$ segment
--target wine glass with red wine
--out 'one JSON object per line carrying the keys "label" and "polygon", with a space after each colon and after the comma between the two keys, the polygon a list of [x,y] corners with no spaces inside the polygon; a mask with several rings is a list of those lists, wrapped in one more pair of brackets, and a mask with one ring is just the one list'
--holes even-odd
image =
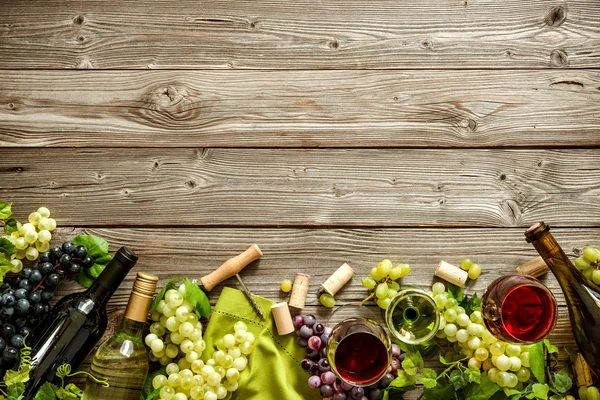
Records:
{"label": "wine glass with red wine", "polygon": [[536,279],[527,275],[515,274],[508,274],[493,281],[488,287],[482,299],[484,322],[490,332],[497,337],[505,341],[515,343],[534,343],[544,338],[554,329],[557,319],[557,306],[555,298],[546,286]]}
{"label": "wine glass with red wine", "polygon": [[349,317],[338,324],[332,330],[327,347],[327,358],[334,373],[343,380],[355,386],[368,386],[379,381],[386,372],[391,360],[391,340],[381,325],[371,318],[363,316]]}

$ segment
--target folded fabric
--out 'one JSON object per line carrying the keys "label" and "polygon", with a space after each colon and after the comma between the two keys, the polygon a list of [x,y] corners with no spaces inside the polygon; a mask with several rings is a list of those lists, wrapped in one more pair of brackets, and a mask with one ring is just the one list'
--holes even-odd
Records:
{"label": "folded fabric", "polygon": [[255,300],[265,315],[266,321],[261,321],[242,292],[225,286],[214,308],[204,334],[206,348],[201,357],[205,361],[212,357],[216,342],[228,333],[233,333],[234,325],[238,320],[247,323],[248,331],[253,333],[256,339],[254,349],[248,357],[248,365],[240,376],[238,390],[233,393],[231,400],[250,400],[254,399],[267,400],[318,400],[322,399],[319,390],[310,389],[307,382],[309,375],[300,366],[300,362],[306,354],[306,350],[297,344],[295,334],[279,336],[271,315],[271,307],[274,303],[267,299],[255,295]]}

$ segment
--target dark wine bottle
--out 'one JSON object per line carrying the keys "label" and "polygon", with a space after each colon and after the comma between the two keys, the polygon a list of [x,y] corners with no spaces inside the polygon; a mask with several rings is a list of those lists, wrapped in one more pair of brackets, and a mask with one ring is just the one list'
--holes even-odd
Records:
{"label": "dark wine bottle", "polygon": [[47,381],[55,383],[61,379],[56,376],[57,369],[63,364],[70,364],[73,371],[77,369],[105,332],[107,326],[106,305],[109,300],[137,261],[137,257],[127,249],[122,247],[87,291],[68,295],[63,298],[57,303],[48,319],[48,325],[37,337],[32,346],[35,352],[31,362],[30,380],[27,384],[25,399],[31,399],[42,385]]}
{"label": "dark wine bottle", "polygon": [[542,222],[533,225],[525,232],[526,240],[533,245],[558,280],[566,299],[570,318],[576,342],[587,363],[596,374],[600,374],[600,287],[586,279],[578,269],[574,266],[550,232],[550,227]]}

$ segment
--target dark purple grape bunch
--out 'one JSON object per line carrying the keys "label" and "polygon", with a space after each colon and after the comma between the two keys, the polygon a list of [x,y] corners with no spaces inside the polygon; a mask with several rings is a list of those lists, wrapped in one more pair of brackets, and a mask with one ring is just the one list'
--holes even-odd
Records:
{"label": "dark purple grape bunch", "polygon": [[41,255],[39,261],[41,266],[40,271],[45,280],[46,285],[52,287],[56,288],[65,277],[69,277],[77,275],[84,269],[90,269],[94,264],[94,259],[88,255],[88,249],[84,246],[76,246],[70,242],[66,242],[59,246],[54,246],[47,252]]}
{"label": "dark purple grape bunch", "polygon": [[326,351],[327,345],[332,329],[318,322],[314,315],[297,315],[293,320],[297,336],[297,342],[301,347],[306,348],[307,354],[301,362],[301,367],[311,375],[308,380],[308,383],[311,388],[320,390],[321,396],[338,400],[348,399],[367,400],[364,394],[364,389],[348,384],[337,377],[332,370],[328,361]]}
{"label": "dark purple grape bunch", "polygon": [[404,360],[405,354],[401,353],[400,347],[396,344],[392,344],[392,360],[390,365],[386,373],[379,381],[372,385],[365,388],[365,395],[368,400],[379,400],[381,395],[381,391],[389,386],[392,381],[396,378],[398,374],[398,370],[401,369],[401,362]]}

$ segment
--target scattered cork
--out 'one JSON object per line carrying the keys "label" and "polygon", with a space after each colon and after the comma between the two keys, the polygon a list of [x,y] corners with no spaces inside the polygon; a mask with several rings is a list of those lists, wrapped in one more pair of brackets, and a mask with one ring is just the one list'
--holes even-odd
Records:
{"label": "scattered cork", "polygon": [[308,293],[309,285],[310,275],[307,274],[297,273],[295,278],[289,303],[290,307],[300,308],[304,308],[306,299]]}
{"label": "scattered cork", "polygon": [[283,336],[291,333],[295,331],[295,329],[290,311],[287,303],[283,302],[282,303],[278,303],[272,306],[271,309],[274,321],[277,328],[278,334]]}
{"label": "scattered cork", "polygon": [[346,263],[343,263],[322,285],[323,289],[329,294],[333,296],[355,275],[355,271]]}
{"label": "scattered cork", "polygon": [[460,287],[463,287],[465,283],[468,278],[468,273],[465,271],[457,267],[442,260],[439,264],[435,272],[435,276],[445,280],[448,282]]}
{"label": "scattered cork", "polygon": [[549,267],[547,265],[542,257],[539,256],[527,262],[516,268],[516,273],[522,274],[529,275],[536,278],[550,271]]}

